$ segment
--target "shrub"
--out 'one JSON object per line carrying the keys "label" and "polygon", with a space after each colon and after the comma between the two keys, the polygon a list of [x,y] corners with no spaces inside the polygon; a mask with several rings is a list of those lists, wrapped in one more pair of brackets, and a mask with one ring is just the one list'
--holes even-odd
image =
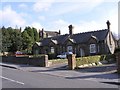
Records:
{"label": "shrub", "polygon": [[55,59],[56,57],[57,56],[53,53],[48,53],[48,59]]}
{"label": "shrub", "polygon": [[76,58],[76,60],[77,64],[76,62],[77,66],[79,66],[81,65],[94,63],[98,64],[98,62],[105,60],[109,62],[112,62],[110,61],[111,59],[115,61],[115,55],[113,54],[109,54],[107,55],[98,55],[94,56],[82,57],[83,58],[79,57],[81,58]]}
{"label": "shrub", "polygon": [[109,62],[110,64],[111,60],[114,61],[116,60],[116,58],[114,54],[110,54],[103,56],[106,57],[102,60],[105,60]]}
{"label": "shrub", "polygon": [[120,52],[120,48],[116,48],[114,53],[116,53]]}
{"label": "shrub", "polygon": [[98,63],[100,60],[101,56],[96,55],[98,56],[94,56],[82,57],[83,58],[79,57],[81,58],[76,58],[76,62],[77,66],[80,66],[81,65],[94,63],[98,64]]}
{"label": "shrub", "polygon": [[37,57],[41,57],[45,55],[46,54],[36,54],[34,55],[29,55],[29,57],[34,57],[32,58]]}

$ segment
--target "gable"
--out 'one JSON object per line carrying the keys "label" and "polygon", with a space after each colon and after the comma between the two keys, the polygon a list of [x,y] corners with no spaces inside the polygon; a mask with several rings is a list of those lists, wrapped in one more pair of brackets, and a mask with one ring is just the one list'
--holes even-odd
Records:
{"label": "gable", "polygon": [[116,46],[115,44],[114,35],[113,37],[112,32],[109,32],[106,38],[106,42],[110,52],[113,54]]}
{"label": "gable", "polygon": [[98,41],[96,39],[92,38],[91,37],[88,41],[88,43],[97,43]]}

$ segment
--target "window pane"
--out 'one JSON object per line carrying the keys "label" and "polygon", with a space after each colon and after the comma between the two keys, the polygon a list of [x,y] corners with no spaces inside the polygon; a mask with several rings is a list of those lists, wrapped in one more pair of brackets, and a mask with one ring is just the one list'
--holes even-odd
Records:
{"label": "window pane", "polygon": [[90,53],[96,53],[96,45],[95,44],[91,44],[90,47]]}
{"label": "window pane", "polygon": [[51,53],[54,53],[54,47],[51,47]]}

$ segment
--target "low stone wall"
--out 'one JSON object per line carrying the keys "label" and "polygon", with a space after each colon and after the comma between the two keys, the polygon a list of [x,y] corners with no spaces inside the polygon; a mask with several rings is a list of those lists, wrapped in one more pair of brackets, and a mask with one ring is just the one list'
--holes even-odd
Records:
{"label": "low stone wall", "polygon": [[40,57],[30,57],[26,56],[24,57],[20,56],[22,57],[10,56],[2,56],[2,62],[6,62],[18,64],[27,64],[36,66],[47,67],[48,65],[48,55],[44,55]]}

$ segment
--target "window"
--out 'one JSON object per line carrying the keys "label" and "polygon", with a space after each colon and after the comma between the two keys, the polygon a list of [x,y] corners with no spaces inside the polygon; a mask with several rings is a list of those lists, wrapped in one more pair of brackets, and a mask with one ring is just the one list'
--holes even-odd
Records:
{"label": "window", "polygon": [[96,53],[96,45],[94,44],[90,44],[90,53]]}
{"label": "window", "polygon": [[73,51],[72,46],[68,46],[67,49],[68,52],[72,52]]}
{"label": "window", "polygon": [[54,47],[51,47],[51,53],[54,53],[55,52]]}

